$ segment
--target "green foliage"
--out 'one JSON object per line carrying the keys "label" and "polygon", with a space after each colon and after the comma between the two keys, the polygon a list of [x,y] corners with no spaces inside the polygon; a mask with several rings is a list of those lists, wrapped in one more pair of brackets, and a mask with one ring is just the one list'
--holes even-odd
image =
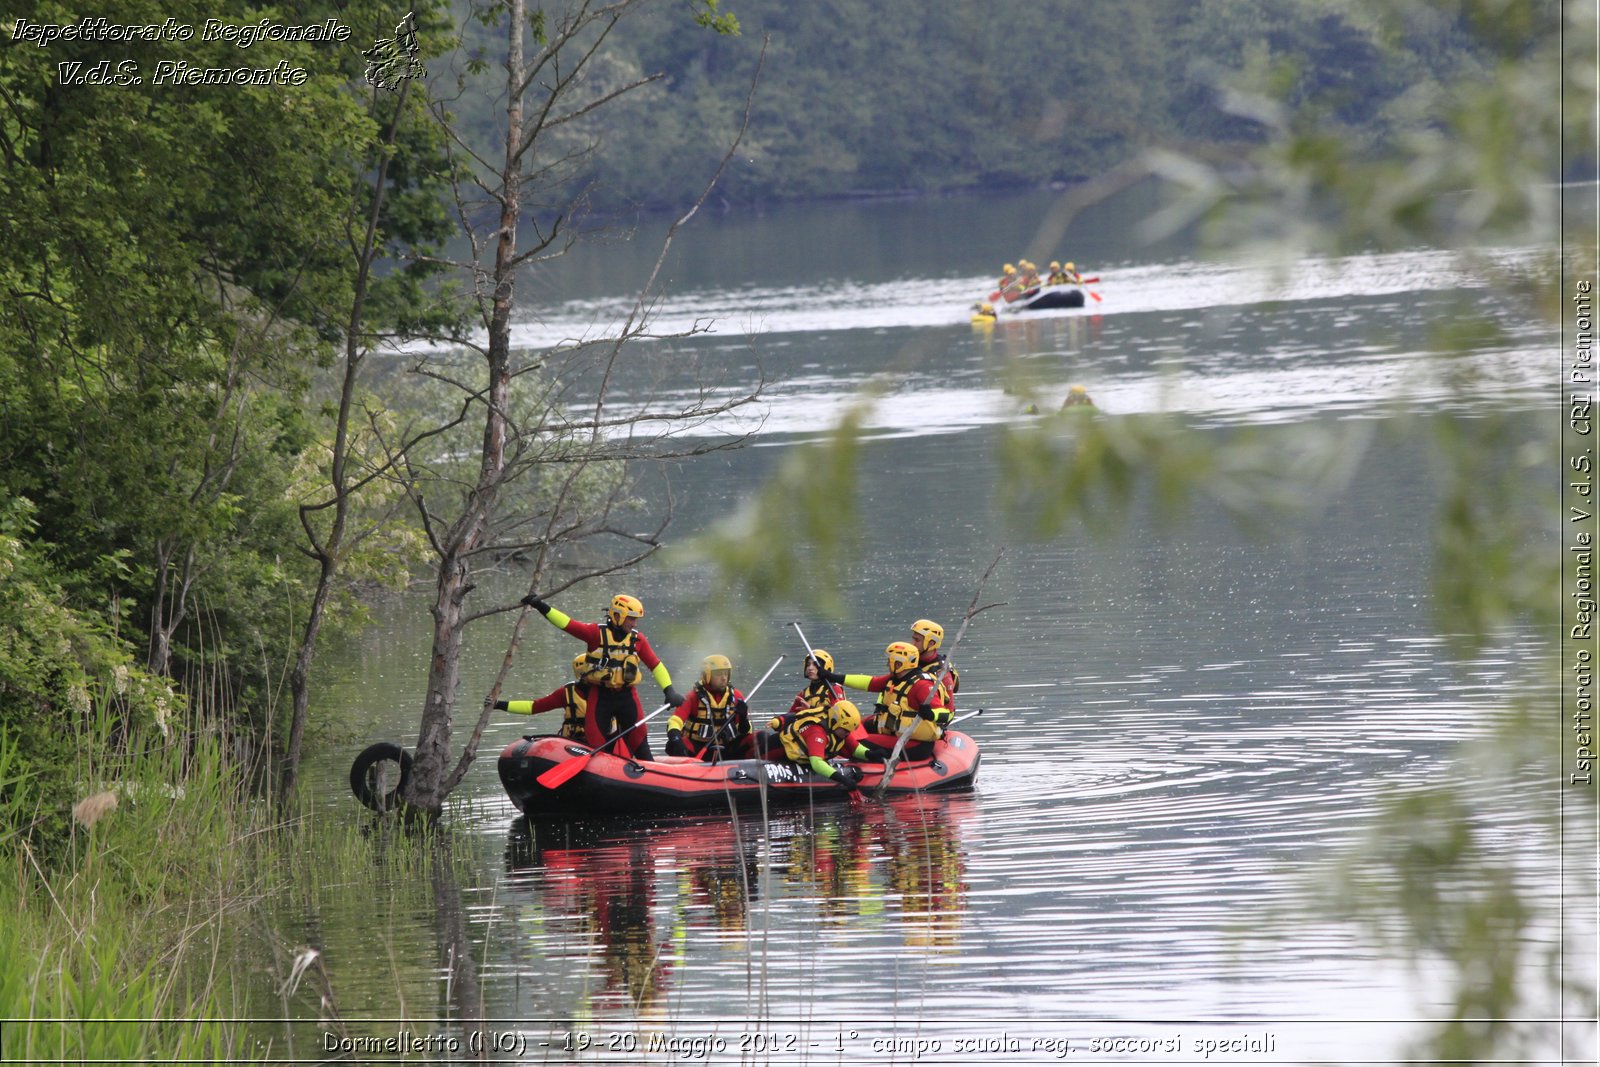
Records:
{"label": "green foliage", "polygon": [[0,801],[0,843],[21,841],[46,858],[58,855],[69,835],[69,811],[77,775],[75,734],[98,720],[119,737],[145,730],[169,731],[169,722],[181,721],[184,703],[165,682],[135,667],[132,652],[101,619],[62,605],[62,592],[41,552],[25,540],[34,533],[31,502],[15,497],[0,505],[0,568],[7,576],[0,584],[0,780],[6,781],[4,801]]}
{"label": "green foliage", "polygon": [[694,19],[695,25],[703,29],[709,29],[721,36],[740,36],[741,29],[738,19],[732,12],[719,12],[719,0],[695,0],[693,6],[695,10]]}
{"label": "green foliage", "polygon": [[[405,254],[434,251],[450,228],[439,187],[451,164],[419,93],[391,94],[366,87],[359,49],[272,41],[272,56],[310,73],[300,86],[228,87],[153,84],[157,60],[184,60],[198,67],[239,66],[259,53],[196,37],[189,42],[64,42],[12,50],[0,74],[7,105],[0,123],[0,494],[30,499],[32,527],[21,536],[32,558],[49,560],[51,589],[74,617],[103,616],[148,666],[204,700],[200,712],[227,716],[263,736],[310,586],[296,511],[300,460],[332,431],[306,397],[318,365],[327,365],[352,328],[364,346],[390,334],[452,333],[460,317],[431,288],[437,266]],[[185,0],[177,5],[42,6],[31,17],[63,23],[104,13],[114,22],[282,19],[275,7]],[[58,62],[137,61],[144,84],[101,87],[60,85]],[[304,22],[336,15],[359,35],[391,33],[395,13],[381,4],[299,7]],[[360,314],[352,324],[357,246],[373,222],[379,262]],[[418,12],[425,46],[439,47],[443,23],[432,5]],[[385,204],[375,214],[371,175],[387,153]],[[399,116],[394,145],[382,147],[378,132]],[[375,556],[357,581],[379,571]]]}
{"label": "green foliage", "polygon": [[1364,429],[1334,421],[1290,435],[1254,429],[1240,430],[1213,444],[1202,444],[1197,434],[1177,419],[1166,415],[1107,417],[1089,408],[1068,408],[1046,419],[1007,428],[1001,440],[1001,462],[1008,474],[1001,491],[1010,519],[1036,537],[1058,537],[1074,519],[1102,537],[1117,531],[1138,499],[1148,493],[1164,521],[1178,521],[1193,497],[1201,496],[1216,504],[1242,526],[1264,535],[1272,519],[1299,514],[1350,479]]}

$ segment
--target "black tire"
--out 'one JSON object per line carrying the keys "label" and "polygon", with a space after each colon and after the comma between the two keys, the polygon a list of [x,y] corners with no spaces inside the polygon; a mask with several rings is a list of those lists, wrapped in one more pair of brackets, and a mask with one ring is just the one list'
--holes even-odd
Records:
{"label": "black tire", "polygon": [[[370,746],[358,755],[352,765],[350,773],[350,786],[355,797],[365,806],[377,812],[393,811],[399,804],[399,798],[408,782],[412,764],[412,756],[399,745],[391,742],[379,742]],[[390,792],[381,796],[375,791],[372,771],[377,764],[385,761],[398,763],[400,767],[399,781]]]}

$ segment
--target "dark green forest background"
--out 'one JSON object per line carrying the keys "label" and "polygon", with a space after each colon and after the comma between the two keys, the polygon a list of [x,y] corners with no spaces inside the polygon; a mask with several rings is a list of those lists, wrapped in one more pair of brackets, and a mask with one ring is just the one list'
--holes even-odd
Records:
{"label": "dark green forest background", "polygon": [[[744,205],[786,199],[1022,188],[1085,179],[1151,146],[1221,156],[1262,140],[1264,126],[1252,117],[1252,95],[1313,112],[1325,124],[1347,128],[1375,147],[1435,107],[1444,86],[1460,78],[1489,78],[1496,56],[1479,33],[1486,6],[1454,3],[1376,5],[1328,0],[1155,0],[1111,4],[1089,0],[942,4],[908,0],[745,0],[728,6],[742,27],[738,38],[707,34],[686,17],[682,3],[660,3],[619,29],[599,82],[619,83],[631,74],[665,72],[667,76],[588,126],[603,144],[587,173],[601,208],[668,208],[691,203],[737,132],[763,35],[771,36],[747,136],[715,193],[719,204]],[[492,69],[468,78],[452,110],[481,143],[496,143],[497,122],[503,122],[503,74]],[[1496,29],[1515,49],[1556,25],[1556,6],[1533,2]],[[429,71],[443,92],[473,57],[492,57],[492,32],[474,27],[462,54]]]}

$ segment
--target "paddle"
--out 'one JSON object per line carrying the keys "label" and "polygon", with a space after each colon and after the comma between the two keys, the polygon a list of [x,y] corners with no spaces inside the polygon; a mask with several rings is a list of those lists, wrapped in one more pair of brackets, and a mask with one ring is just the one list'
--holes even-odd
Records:
{"label": "paddle", "polygon": [[[768,670],[748,693],[743,698],[747,706],[756,693],[787,656],[781,653]],[[714,748],[720,752],[722,746],[719,738],[713,740],[712,744],[707,747]],[[732,726],[731,718],[722,729],[727,730]]]}
{"label": "paddle", "polygon": [[808,656],[816,665],[820,671],[822,666],[809,642],[800,628],[798,621],[791,621],[791,626],[795,629],[803,644],[807,648]]}
{"label": "paddle", "polygon": [[980,708],[953,720],[947,726],[947,731],[951,727],[969,719],[982,714],[985,709]]}
{"label": "paddle", "polygon": [[558,764],[538,776],[536,780],[540,786],[553,789],[568,781],[582,771],[594,756],[630,731],[642,725],[673,706],[668,702],[582,756],[574,757]]}

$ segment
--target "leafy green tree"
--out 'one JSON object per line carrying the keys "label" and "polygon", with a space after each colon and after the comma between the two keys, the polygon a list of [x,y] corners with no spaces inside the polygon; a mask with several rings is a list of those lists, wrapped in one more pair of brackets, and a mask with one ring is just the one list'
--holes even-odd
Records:
{"label": "leafy green tree", "polygon": [[[363,73],[360,52],[319,42],[260,41],[250,50],[197,33],[189,40],[17,42],[0,63],[0,201],[0,489],[34,504],[31,538],[47,545],[55,579],[76,610],[107,615],[122,638],[141,646],[144,665],[196,694],[192,714],[229,713],[247,728],[239,741],[252,748],[269,731],[273,692],[310,575],[293,550],[299,536],[291,491],[302,456],[320,434],[318,415],[304,404],[312,376],[347,333],[357,285],[349,225],[373,199],[358,195],[380,121],[349,87]],[[137,2],[117,5],[35,5],[31,21],[70,25],[100,15],[117,24],[284,21],[277,8],[189,0],[160,4]],[[303,83],[251,86],[157,83],[158,62],[181,62],[196,68],[255,66],[266,56],[307,73]],[[415,193],[422,156],[415,153],[390,170],[396,192],[380,222],[402,241],[441,215],[436,195]],[[424,271],[406,268],[367,285],[367,323],[414,320]],[[376,5],[313,5],[294,16],[309,23],[337,15],[359,35],[393,33],[393,13]],[[73,85],[72,73],[125,62],[136,64],[141,82]]]}
{"label": "leafy green tree", "polygon": [[[452,230],[444,199],[453,169],[416,77],[403,77],[397,85],[368,85],[365,105],[372,135],[358,166],[348,176],[351,187],[339,225],[350,283],[347,302],[327,311],[329,319],[342,314],[338,382],[330,429],[304,452],[296,492],[304,550],[317,567],[289,680],[291,708],[280,781],[282,797],[293,797],[309,714],[311,671],[329,605],[350,581],[384,577],[392,586],[405,578],[405,565],[421,559],[420,545],[398,518],[405,501],[404,464],[412,448],[433,434],[410,435],[400,428],[390,408],[363,385],[363,370],[379,345],[460,335],[459,302],[449,288],[429,285],[443,267],[434,254]],[[432,9],[425,9],[419,27],[415,10],[408,16],[417,35],[420,63],[442,50],[443,24]]]}

